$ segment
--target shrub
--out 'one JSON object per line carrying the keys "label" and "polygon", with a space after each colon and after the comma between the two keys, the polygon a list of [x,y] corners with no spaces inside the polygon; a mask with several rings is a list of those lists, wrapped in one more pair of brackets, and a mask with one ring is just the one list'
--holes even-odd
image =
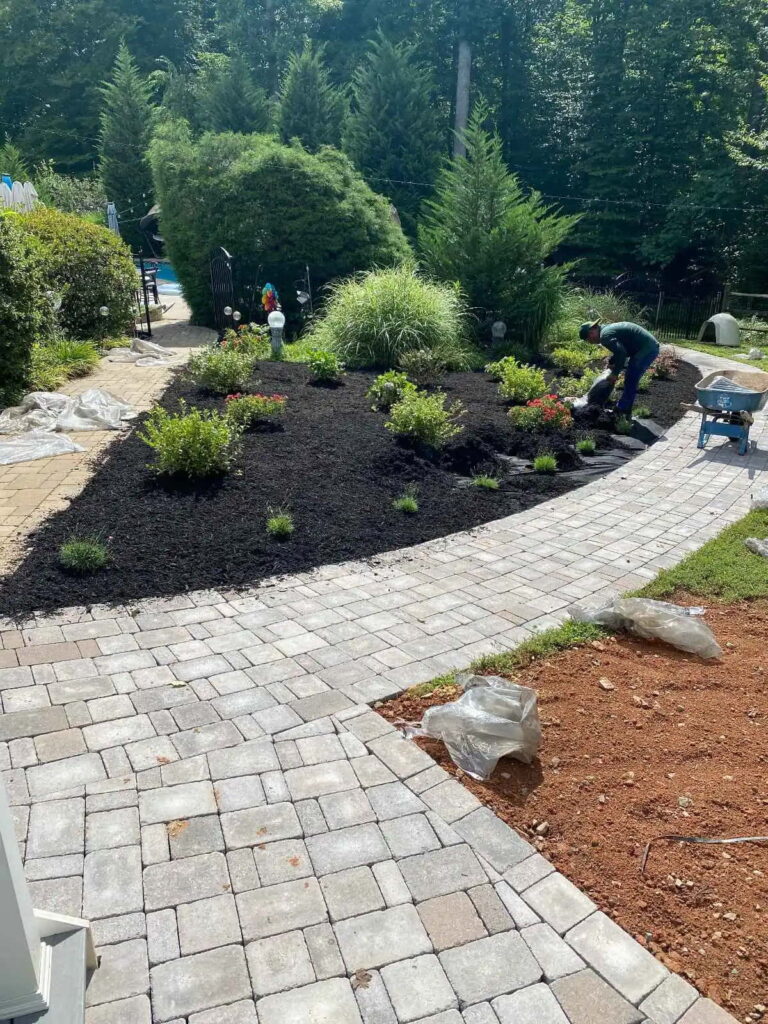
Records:
{"label": "shrub", "polygon": [[440,384],[447,370],[447,366],[439,350],[420,349],[407,352],[401,357],[400,366],[419,389],[432,390]]}
{"label": "shrub", "polygon": [[376,410],[387,411],[406,394],[414,392],[416,388],[404,373],[394,370],[390,370],[378,376],[367,392],[367,397],[373,401],[372,409]]}
{"label": "shrub", "polygon": [[234,393],[248,386],[253,370],[253,357],[246,352],[233,349],[209,348],[195,353],[190,357],[188,364],[188,372],[195,383],[201,387],[218,394]]}
{"label": "shrub", "polygon": [[554,365],[570,375],[581,374],[585,371],[590,362],[596,358],[597,352],[590,353],[581,349],[573,348],[558,347],[551,352],[550,357]]}
{"label": "shrub", "polygon": [[633,427],[633,421],[631,417],[627,416],[619,416],[616,421],[615,429],[618,434],[627,435],[631,434]]}
{"label": "shrub", "polygon": [[[62,298],[62,303],[57,315],[58,326],[69,336],[80,339],[98,339],[104,336],[124,333],[133,326],[133,298],[138,276],[129,251],[120,238],[111,231],[75,215],[39,206],[33,212],[17,215],[23,230],[36,241],[42,261],[42,272],[46,287]],[[107,307],[108,313],[105,317],[100,314],[101,307]]]}
{"label": "shrub", "polygon": [[443,393],[427,394],[420,392],[413,392],[406,395],[392,407],[390,413],[391,419],[386,424],[386,428],[399,437],[414,442],[418,442],[437,448],[444,446],[450,439],[460,433],[463,428],[456,421],[465,412],[462,403],[458,401],[446,408],[446,397]]}
{"label": "shrub", "polygon": [[247,353],[255,358],[266,358],[271,354],[270,335],[268,326],[252,323],[242,326],[237,330],[230,328],[226,330],[219,346],[223,349],[235,350],[242,353]]}
{"label": "shrub", "polygon": [[641,377],[638,383],[638,391],[644,393],[649,391],[654,378],[650,371],[646,371]]}
{"label": "shrub", "polygon": [[484,372],[490,376],[492,380],[500,381],[502,379],[506,366],[511,365],[518,365],[518,361],[514,355],[508,355],[497,361],[492,361],[485,365]]}
{"label": "shrub", "polygon": [[534,458],[533,463],[534,472],[545,474],[554,474],[557,470],[557,460],[555,455],[550,452],[543,452]]}
{"label": "shrub", "polygon": [[558,399],[556,395],[551,394],[528,402],[525,406],[513,407],[509,413],[510,419],[515,426],[528,431],[553,431],[564,432],[572,426],[573,421],[570,409]]}
{"label": "shrub", "polygon": [[419,504],[417,498],[417,489],[415,485],[408,485],[401,496],[393,500],[392,507],[396,510],[406,514],[414,514],[418,512],[419,508]]}
{"label": "shrub", "polygon": [[647,419],[651,417],[652,411],[649,406],[641,405],[634,408],[634,417],[640,419]]}
{"label": "shrub", "polygon": [[271,395],[266,395],[258,393],[245,395],[238,393],[227,395],[225,411],[225,416],[241,430],[245,430],[260,421],[268,420],[273,417],[280,417],[284,413],[287,396],[277,394]]}
{"label": "shrub", "polygon": [[588,377],[562,377],[556,383],[557,392],[561,397],[576,398],[585,396],[589,391],[594,381]]}
{"label": "shrub", "polygon": [[53,162],[49,161],[35,168],[34,182],[40,201],[46,205],[68,213],[90,218],[97,214],[101,219],[100,223],[104,223],[107,198],[101,179],[97,177],[77,177],[61,175],[55,172]]}
{"label": "shrub", "polygon": [[338,382],[344,373],[344,365],[334,353],[324,349],[311,349],[306,352],[306,361],[313,380],[322,383]]}
{"label": "shrub", "polygon": [[67,378],[86,376],[100,363],[100,356],[98,351],[92,343],[87,341],[76,341],[63,337],[58,337],[45,343],[45,347],[50,355],[50,360],[61,368]]}
{"label": "shrub", "polygon": [[438,350],[448,365],[460,365],[464,356],[461,347],[465,318],[462,302],[454,287],[424,280],[410,265],[392,269],[379,270],[349,278],[334,286],[322,317],[312,329],[311,336],[317,343],[334,351],[350,366],[392,368],[401,364],[404,353],[416,350]]}
{"label": "shrub", "polygon": [[677,373],[678,359],[673,349],[662,349],[650,369],[651,378],[659,380],[667,380],[674,379]]}
{"label": "shrub", "polygon": [[500,483],[498,479],[494,477],[480,474],[481,475],[475,475],[472,479],[472,485],[480,489],[493,490],[499,490]]}
{"label": "shrub", "polygon": [[311,155],[298,146],[284,146],[275,139],[257,135],[207,134],[194,141],[188,127],[178,120],[159,127],[150,150],[158,201],[162,208],[163,236],[196,323],[214,325],[209,266],[211,252],[221,245],[241,256],[255,255],[277,287],[289,324],[300,317],[294,282],[304,274],[306,265],[311,267],[314,287],[321,288],[331,280],[376,266],[392,266],[411,254],[401,229],[392,219],[387,201],[373,192],[342,154],[328,148]]}
{"label": "shrub", "polygon": [[107,565],[110,559],[108,547],[97,537],[83,537],[81,538],[73,538],[63,543],[59,549],[59,561],[62,567],[73,572],[85,573],[97,571]]}
{"label": "shrub", "polygon": [[45,296],[40,261],[32,245],[22,230],[18,218],[11,214],[0,214],[0,406],[12,402],[23,389],[31,365],[33,340],[45,330],[46,316],[50,314],[50,304]]}
{"label": "shrub", "polygon": [[594,438],[590,436],[582,438],[576,442],[576,448],[579,453],[583,455],[591,455],[595,453],[596,449],[596,442]]}
{"label": "shrub", "polygon": [[537,368],[524,364],[518,364],[513,358],[509,357],[501,362],[501,374],[499,386],[499,393],[504,397],[518,403],[525,402],[541,396],[546,392],[547,388],[546,380],[543,372]]}
{"label": "shrub", "polygon": [[182,400],[179,414],[173,414],[160,407],[156,407],[151,411],[138,435],[156,454],[154,469],[159,474],[178,474],[193,478],[217,475],[229,469],[235,458],[239,447],[240,431],[230,420],[214,411],[205,411],[195,408],[188,412],[186,405]]}
{"label": "shrub", "polygon": [[270,508],[268,511],[268,518],[266,524],[266,532],[272,539],[283,541],[287,539],[293,534],[295,527],[294,521],[290,512],[285,509],[276,509]]}

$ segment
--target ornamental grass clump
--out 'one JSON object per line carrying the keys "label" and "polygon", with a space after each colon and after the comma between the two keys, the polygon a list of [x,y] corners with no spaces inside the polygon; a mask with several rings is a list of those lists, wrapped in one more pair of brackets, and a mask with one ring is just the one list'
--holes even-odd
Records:
{"label": "ornamental grass clump", "polygon": [[397,511],[407,514],[415,514],[419,511],[419,506],[417,498],[417,489],[415,485],[408,485],[401,496],[393,500],[392,507]]}
{"label": "ornamental grass clump", "polygon": [[633,425],[633,421],[631,417],[627,416],[619,416],[616,421],[615,429],[617,434],[625,435],[629,435],[632,433]]}
{"label": "ornamental grass clump", "polygon": [[499,392],[503,397],[517,403],[523,403],[542,396],[546,391],[547,386],[543,371],[530,365],[518,363],[514,358],[504,359],[499,365],[500,369]]}
{"label": "ornamental grass clump", "polygon": [[391,419],[385,424],[386,428],[401,439],[411,443],[420,443],[435,448],[440,448],[462,431],[463,427],[456,422],[465,411],[461,401],[446,406],[446,396],[442,393],[427,394],[419,391],[406,395],[391,408],[390,413]]}
{"label": "ornamental grass clump", "polygon": [[555,455],[551,452],[543,452],[534,458],[533,463],[534,472],[542,474],[554,474],[557,470],[557,460]]}
{"label": "ornamental grass clump", "polygon": [[524,406],[516,406],[510,410],[509,417],[515,427],[528,431],[548,431],[565,432],[574,424],[571,411],[554,393],[530,401]]}
{"label": "ornamental grass clump", "polygon": [[498,479],[492,476],[479,474],[474,476],[471,481],[473,486],[479,489],[490,490],[499,490],[500,483]]}
{"label": "ornamental grass clump", "polygon": [[266,531],[269,537],[275,540],[284,541],[288,539],[293,533],[295,529],[294,519],[290,512],[286,509],[280,508],[269,508],[266,524]]}
{"label": "ornamental grass clump", "polygon": [[224,395],[244,390],[249,383],[253,370],[254,357],[249,353],[232,348],[215,348],[205,349],[192,355],[188,363],[189,374],[195,383],[202,388],[213,393]]}
{"label": "ornamental grass clump", "polygon": [[405,373],[394,370],[390,370],[378,376],[367,392],[367,396],[373,403],[372,410],[387,411],[407,394],[417,391],[415,384],[410,381]]}
{"label": "ornamental grass clump", "polygon": [[92,536],[74,537],[63,543],[59,549],[59,562],[62,567],[70,572],[83,573],[94,572],[106,566],[110,560],[109,549],[98,537]]}
{"label": "ornamental grass clump", "polygon": [[259,393],[251,394],[236,393],[226,396],[225,417],[240,430],[245,430],[259,423],[280,418],[284,413],[287,400],[287,396],[278,394],[268,395]]}
{"label": "ornamental grass clump", "polygon": [[594,438],[589,436],[577,440],[576,445],[576,450],[582,455],[591,455],[595,453],[596,449],[596,442]]}
{"label": "ornamental grass clump", "polygon": [[241,430],[231,420],[215,411],[192,408],[188,413],[186,404],[181,400],[179,413],[170,413],[161,407],[156,407],[151,411],[138,435],[155,453],[155,461],[152,467],[158,474],[178,475],[194,478],[208,477],[224,473],[231,467],[238,453]]}

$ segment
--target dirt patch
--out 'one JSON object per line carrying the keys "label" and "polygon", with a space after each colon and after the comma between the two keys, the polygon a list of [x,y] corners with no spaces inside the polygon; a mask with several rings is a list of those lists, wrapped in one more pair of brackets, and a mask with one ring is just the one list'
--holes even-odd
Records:
{"label": "dirt patch", "polygon": [[[768,1000],[768,843],[716,846],[661,842],[652,847],[645,875],[640,872],[641,853],[648,840],[665,833],[719,837],[768,834],[768,602],[711,608],[706,616],[725,652],[722,661],[705,662],[655,643],[621,637],[596,643],[532,665],[516,674],[518,682],[537,688],[544,736],[539,759],[529,767],[504,758],[489,783],[477,783],[456,770],[439,741],[419,740],[420,745],[505,820],[529,838],[571,880],[589,893],[596,903],[672,969],[685,975],[703,992],[742,1019]],[[378,709],[389,719],[418,720],[428,706],[455,698],[456,692],[444,689],[421,699],[406,694]],[[616,689],[602,690],[598,680],[607,679]]]}

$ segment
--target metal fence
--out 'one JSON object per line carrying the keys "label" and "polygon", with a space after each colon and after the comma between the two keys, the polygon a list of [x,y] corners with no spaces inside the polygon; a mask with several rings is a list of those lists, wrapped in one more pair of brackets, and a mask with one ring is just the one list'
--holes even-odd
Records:
{"label": "metal fence", "polygon": [[702,324],[712,316],[723,309],[723,292],[702,295],[693,293],[684,295],[660,291],[640,293],[629,291],[621,292],[641,307],[643,320],[656,337],[663,341],[684,340],[696,340]]}
{"label": "metal fence", "polygon": [[142,255],[134,253],[133,257],[138,273],[138,283],[134,293],[135,329],[137,336],[146,339],[151,339],[152,335],[150,308],[150,299],[151,277]]}

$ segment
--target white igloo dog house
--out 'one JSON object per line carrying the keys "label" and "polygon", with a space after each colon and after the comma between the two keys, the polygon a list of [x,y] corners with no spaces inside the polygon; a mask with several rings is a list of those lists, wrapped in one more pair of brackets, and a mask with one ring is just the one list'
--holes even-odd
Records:
{"label": "white igloo dog house", "polygon": [[702,324],[698,338],[699,342],[713,343],[720,346],[735,347],[740,346],[740,328],[737,320],[730,313],[719,313],[714,315]]}

